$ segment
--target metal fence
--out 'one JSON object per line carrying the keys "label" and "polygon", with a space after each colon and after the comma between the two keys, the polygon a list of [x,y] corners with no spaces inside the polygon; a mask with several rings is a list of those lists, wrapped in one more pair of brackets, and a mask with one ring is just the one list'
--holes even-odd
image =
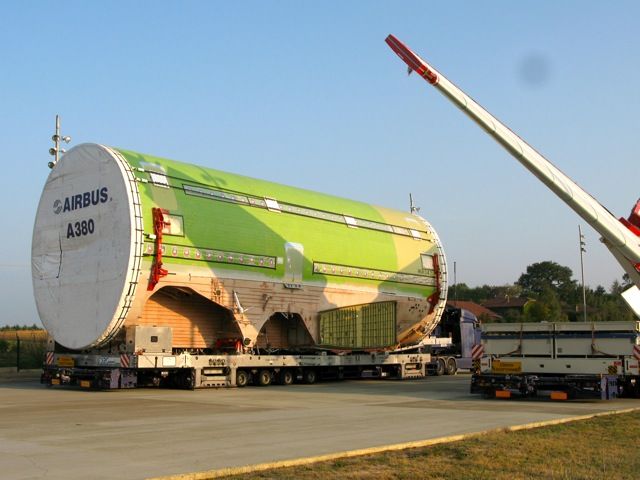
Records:
{"label": "metal fence", "polygon": [[45,331],[6,331],[0,333],[0,368],[12,367],[17,369],[18,371],[28,369],[37,369],[42,367],[47,344],[47,336]]}

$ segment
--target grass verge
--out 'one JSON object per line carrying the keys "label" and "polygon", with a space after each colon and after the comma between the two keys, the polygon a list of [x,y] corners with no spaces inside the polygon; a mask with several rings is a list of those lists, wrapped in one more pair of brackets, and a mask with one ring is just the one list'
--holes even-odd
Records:
{"label": "grass verge", "polygon": [[341,479],[346,478],[350,480],[423,479],[463,480],[488,478],[501,480],[536,479],[637,479],[640,475],[640,455],[637,450],[640,443],[640,411],[630,413],[605,416],[570,423],[520,431],[491,433],[462,441],[428,447],[337,460],[296,467],[284,468],[224,477],[228,479],[293,479],[300,480]]}

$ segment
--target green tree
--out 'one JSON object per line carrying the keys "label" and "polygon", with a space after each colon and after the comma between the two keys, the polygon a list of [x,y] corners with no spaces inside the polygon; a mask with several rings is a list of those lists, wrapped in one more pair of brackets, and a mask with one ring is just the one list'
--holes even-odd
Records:
{"label": "green tree", "polygon": [[541,292],[537,296],[537,300],[530,302],[525,306],[524,313],[522,317],[522,321],[531,322],[540,322],[544,321],[553,322],[560,322],[569,320],[567,316],[564,312],[563,308],[556,292],[549,285],[544,285]]}
{"label": "green tree", "polygon": [[459,283],[459,284],[449,286],[449,300],[453,301],[455,296],[459,300],[466,300],[478,303],[488,298],[490,293],[490,288],[487,284],[480,287],[470,287],[465,283]]}
{"label": "green tree", "polygon": [[526,272],[522,274],[516,283],[522,287],[524,295],[538,298],[547,288],[556,293],[558,300],[570,303],[575,299],[577,286],[576,281],[571,278],[573,273],[569,267],[562,266],[553,261],[545,261],[528,265]]}
{"label": "green tree", "polygon": [[507,297],[507,296],[515,298],[521,296],[522,292],[522,288],[517,284],[498,286],[483,285],[479,287],[470,287],[463,283],[455,285],[451,285],[449,289],[449,298],[452,302],[456,296],[458,300],[466,300],[481,303],[486,300],[499,297]]}

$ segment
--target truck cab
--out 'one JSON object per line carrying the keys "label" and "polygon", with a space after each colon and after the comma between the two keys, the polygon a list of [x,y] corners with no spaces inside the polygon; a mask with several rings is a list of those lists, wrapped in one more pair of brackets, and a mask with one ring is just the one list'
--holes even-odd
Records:
{"label": "truck cab", "polygon": [[437,375],[454,375],[458,369],[472,369],[472,350],[474,346],[479,344],[481,335],[480,322],[476,316],[467,309],[447,306],[440,322],[434,331],[429,347],[432,358],[430,371]]}

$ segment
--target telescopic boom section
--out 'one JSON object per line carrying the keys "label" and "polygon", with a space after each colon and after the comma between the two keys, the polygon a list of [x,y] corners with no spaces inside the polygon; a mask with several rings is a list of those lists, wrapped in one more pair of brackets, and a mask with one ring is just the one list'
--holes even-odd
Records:
{"label": "telescopic boom section", "polygon": [[615,218],[612,214],[590,195],[513,132],[427,63],[394,36],[390,34],[385,41],[395,53],[408,65],[410,73],[414,71],[441,92],[498,142],[532,173],[546,185],[597,231],[602,235],[604,242],[637,286],[640,286],[640,200],[628,220]]}

